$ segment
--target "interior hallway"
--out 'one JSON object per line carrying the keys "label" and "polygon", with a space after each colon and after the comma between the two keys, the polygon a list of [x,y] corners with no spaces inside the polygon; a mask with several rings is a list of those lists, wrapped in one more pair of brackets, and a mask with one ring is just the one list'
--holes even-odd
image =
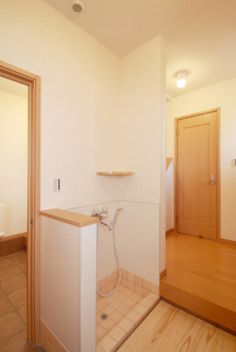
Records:
{"label": "interior hallway", "polygon": [[172,233],[167,236],[167,275],[161,281],[160,290],[161,296],[172,302],[185,308],[236,333],[236,247],[235,245],[203,239],[183,234]]}

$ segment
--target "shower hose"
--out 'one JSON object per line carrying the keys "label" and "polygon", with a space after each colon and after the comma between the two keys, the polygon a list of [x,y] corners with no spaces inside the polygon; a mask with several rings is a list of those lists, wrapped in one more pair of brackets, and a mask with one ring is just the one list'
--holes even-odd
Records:
{"label": "shower hose", "polygon": [[110,292],[104,293],[100,291],[102,290],[97,289],[97,293],[101,296],[104,297],[108,297],[114,294],[118,289],[120,285],[121,281],[121,271],[119,259],[118,255],[116,239],[115,224],[113,223],[111,228],[112,234],[113,250],[116,263],[116,265],[118,273],[118,277],[117,282],[114,288]]}

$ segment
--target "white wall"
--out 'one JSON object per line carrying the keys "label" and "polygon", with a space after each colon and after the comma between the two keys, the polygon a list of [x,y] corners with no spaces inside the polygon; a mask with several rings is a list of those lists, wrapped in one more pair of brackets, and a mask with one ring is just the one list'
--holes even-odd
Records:
{"label": "white wall", "polygon": [[3,230],[7,235],[27,232],[27,195],[28,149],[28,109],[27,88],[25,88],[25,97],[2,91],[0,91],[0,159],[1,163],[0,182],[0,203],[4,204],[5,208],[5,216],[3,220],[2,228],[0,232]]}
{"label": "white wall", "polygon": [[163,106],[165,87],[163,83],[165,75],[165,60],[163,56],[164,46],[163,40],[159,37],[152,40],[124,57],[122,61],[122,85],[120,127],[120,135],[122,155],[122,166],[126,169],[135,170],[135,176],[123,179],[123,199],[127,201],[127,208],[130,215],[130,226],[127,222],[128,231],[122,233],[123,239],[122,253],[126,269],[154,282],[159,282],[159,238],[163,231],[162,222],[164,215],[159,211],[163,201],[161,189],[163,178],[161,171],[165,153],[163,145],[163,125],[164,121]]}
{"label": "white wall", "polygon": [[236,219],[235,215],[236,203],[236,189],[235,185],[236,173],[236,168],[232,168],[232,158],[236,158],[236,140],[235,136],[236,126],[236,102],[235,98],[236,86],[236,79],[232,79],[215,85],[210,86],[200,90],[178,97],[168,103],[167,154],[169,156],[173,156],[174,148],[174,118],[179,116],[207,110],[220,107],[221,111],[220,142],[220,153],[221,189],[221,237],[230,240],[236,240]]}
{"label": "white wall", "polygon": [[[99,128],[98,120],[109,120],[116,119],[113,103],[116,99],[116,90],[120,59],[110,51],[60,14],[43,1],[23,0],[19,2],[7,2],[1,3],[0,21],[0,56],[2,60],[32,72],[40,75],[42,79],[41,114],[41,208],[60,207],[64,208],[87,204],[97,201],[113,199],[113,189],[99,184],[100,180],[95,176],[96,167],[95,158],[95,130]],[[62,192],[53,193],[53,177],[61,177]],[[113,142],[109,139],[109,145]]]}
{"label": "white wall", "polygon": [[[115,119],[111,125],[112,116],[107,120],[99,120],[100,129],[96,139],[101,142],[96,144],[100,151],[97,163],[100,169],[122,169],[135,171],[135,176],[120,178],[113,178],[105,177],[100,180],[100,186],[112,188],[116,191],[114,202],[108,205],[112,213],[118,207],[122,207],[123,211],[119,217],[116,232],[121,264],[123,268],[156,283],[159,283],[159,241],[160,233],[165,233],[164,212],[160,213],[160,202],[165,209],[164,198],[164,190],[160,191],[164,176],[161,171],[165,156],[164,145],[165,145],[163,129],[165,128],[164,121],[164,99],[165,88],[164,84],[165,70],[164,45],[163,40],[159,37],[150,41],[122,58],[119,75],[118,100],[114,103],[116,108],[113,112]],[[100,250],[98,263],[102,262],[99,271],[99,277],[103,277],[115,269],[115,265],[110,234],[100,229],[100,239],[98,243]],[[163,255],[161,269],[165,265]],[[162,244],[163,251],[164,255],[164,244]]]}
{"label": "white wall", "polygon": [[[162,156],[166,154],[163,147],[162,132],[164,117],[162,103],[162,93],[164,96],[163,76],[165,71],[162,53],[164,44],[160,38],[156,38],[121,59],[121,65],[119,94],[118,104],[116,101],[115,119],[111,125],[112,116],[109,117],[108,121],[104,119],[99,121],[100,125],[97,134],[97,159],[98,169],[119,169],[134,170],[136,175],[122,178],[102,177],[98,181],[103,188],[109,187],[115,190],[113,202],[105,204],[97,204],[100,208],[104,205],[109,208],[111,215],[119,207],[124,208],[118,219],[116,234],[121,266],[127,270],[156,283],[159,282],[159,244],[160,228],[160,209],[161,195],[160,189],[162,180],[160,171],[162,160]],[[115,269],[115,264],[112,246],[112,234],[100,227],[98,245],[98,279],[107,275]],[[79,211],[91,212],[92,207],[75,209]],[[108,142],[112,138],[112,143]]]}
{"label": "white wall", "polygon": [[[0,22],[1,45],[0,50],[1,58],[10,63],[38,74],[42,77],[42,85],[41,138],[42,142],[41,175],[42,184],[41,199],[41,208],[61,207],[66,208],[78,208],[98,203],[124,200],[128,203],[127,212],[132,230],[122,232],[124,254],[127,269],[142,275],[153,281],[159,281],[159,204],[161,199],[160,192],[161,183],[160,170],[164,155],[163,148],[163,106],[165,67],[164,69],[163,44],[161,38],[156,38],[123,58],[119,58],[106,48],[42,1],[23,0],[19,3],[6,2],[1,5]],[[111,178],[95,176],[96,169],[126,168],[135,170],[135,176],[124,178]],[[52,189],[53,177],[61,177],[62,191],[55,194]],[[144,262],[141,270],[140,261]],[[14,44],[20,42],[20,47]]]}

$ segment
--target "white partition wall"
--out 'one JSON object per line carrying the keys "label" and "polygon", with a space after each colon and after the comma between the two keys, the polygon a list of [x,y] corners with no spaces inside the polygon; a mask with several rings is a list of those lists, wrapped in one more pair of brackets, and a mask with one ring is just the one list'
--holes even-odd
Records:
{"label": "white partition wall", "polygon": [[56,347],[60,347],[59,351],[80,352],[94,352],[96,349],[96,224],[89,225],[81,228],[46,217],[41,217],[40,262],[40,295],[41,299],[40,316],[40,320],[42,335],[42,343],[48,352],[53,351]]}

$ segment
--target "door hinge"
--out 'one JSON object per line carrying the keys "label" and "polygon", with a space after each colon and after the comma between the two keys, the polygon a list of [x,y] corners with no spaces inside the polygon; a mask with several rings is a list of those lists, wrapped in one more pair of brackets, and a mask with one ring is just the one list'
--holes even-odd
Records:
{"label": "door hinge", "polygon": [[176,134],[178,137],[179,133],[179,128],[177,126],[176,130]]}
{"label": "door hinge", "polygon": [[30,219],[30,225],[33,226],[33,219]]}

